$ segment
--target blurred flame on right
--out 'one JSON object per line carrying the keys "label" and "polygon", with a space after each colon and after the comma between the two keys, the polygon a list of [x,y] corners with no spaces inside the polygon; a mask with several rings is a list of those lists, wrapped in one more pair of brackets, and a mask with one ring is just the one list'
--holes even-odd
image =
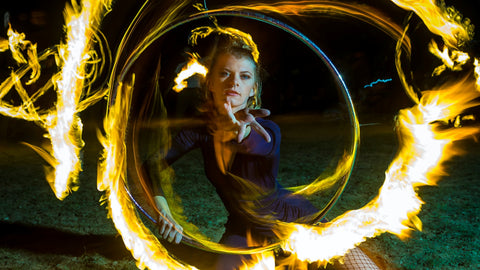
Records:
{"label": "blurred flame on right", "polygon": [[[396,156],[386,171],[386,177],[377,197],[360,209],[350,211],[325,224],[316,226],[294,225],[290,235],[283,245],[284,249],[295,254],[298,259],[309,262],[319,262],[326,264],[336,258],[340,258],[352,248],[369,238],[388,232],[405,239],[413,229],[422,230],[422,223],[418,216],[424,201],[417,195],[418,186],[435,185],[446,173],[442,164],[465,151],[454,142],[467,139],[475,139],[480,130],[476,113],[467,113],[480,104],[480,69],[479,58],[471,59],[469,54],[458,49],[473,38],[473,27],[468,19],[463,20],[453,8],[443,9],[430,2],[424,1],[392,1],[404,8],[416,12],[432,32],[442,37],[444,45],[440,45],[433,41],[429,45],[430,52],[441,60],[442,64],[434,69],[431,76],[438,76],[448,70],[455,72],[465,69],[470,64],[473,72],[459,79],[451,79],[446,83],[431,90],[421,91],[419,99],[411,98],[417,105],[398,111],[395,128],[399,142],[399,148]],[[403,71],[398,71],[402,81],[406,82]]]}
{"label": "blurred flame on right", "polygon": [[[456,141],[472,138],[480,131],[480,126],[455,124],[456,120],[466,109],[480,105],[478,98],[480,94],[471,78],[462,81],[433,90],[424,92],[419,104],[411,108],[401,110],[397,116],[396,128],[400,144],[398,153],[386,172],[386,179],[379,192],[378,196],[362,208],[348,212],[326,224],[315,226],[296,225],[283,247],[290,252],[295,253],[300,260],[309,261],[327,262],[332,258],[337,258],[366,239],[387,232],[397,235],[402,238],[407,236],[413,228],[421,230],[423,225],[417,216],[421,209],[423,202],[416,192],[418,187],[426,185],[435,185],[440,178],[446,174],[442,166],[447,161],[463,151],[455,145]],[[472,119],[473,115],[465,115],[462,119]],[[340,229],[342,233],[336,233]]]}

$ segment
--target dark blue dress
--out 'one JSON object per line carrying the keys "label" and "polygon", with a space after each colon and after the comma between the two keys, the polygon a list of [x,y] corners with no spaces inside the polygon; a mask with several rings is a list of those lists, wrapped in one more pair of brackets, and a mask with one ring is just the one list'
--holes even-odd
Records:
{"label": "dark blue dress", "polygon": [[[225,226],[226,230],[221,242],[230,246],[247,247],[246,236],[249,232],[258,242],[276,238],[270,227],[278,220],[292,222],[303,217],[315,214],[318,210],[307,200],[300,196],[292,194],[281,186],[276,179],[279,165],[281,135],[279,127],[273,121],[257,118],[258,122],[269,134],[272,140],[268,143],[259,133],[252,129],[249,135],[240,143],[233,141],[229,142],[235,153],[227,173],[223,173],[218,165],[216,158],[213,137],[206,126],[181,130],[172,141],[172,146],[167,155],[166,161],[170,164],[189,151],[196,148],[200,148],[203,156],[206,176],[215,188],[229,214],[228,220]],[[232,264],[231,269],[240,256],[225,255],[221,260],[219,268],[224,269]]]}

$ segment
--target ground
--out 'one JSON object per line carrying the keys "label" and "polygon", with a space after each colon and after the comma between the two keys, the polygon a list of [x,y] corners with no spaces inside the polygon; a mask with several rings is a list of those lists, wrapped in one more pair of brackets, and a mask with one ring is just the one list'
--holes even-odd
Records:
{"label": "ground", "polygon": [[[80,189],[61,201],[55,197],[46,180],[43,168],[46,163],[28,147],[11,139],[0,143],[0,169],[1,175],[0,204],[0,269],[136,269],[135,261],[125,247],[111,220],[107,216],[106,206],[100,204],[101,193],[96,189],[96,168],[101,149],[94,136],[86,135],[83,170],[80,176]],[[479,269],[480,265],[478,261],[480,245],[478,226],[480,211],[477,202],[480,190],[477,181],[478,175],[479,145],[473,139],[460,144],[467,153],[449,162],[446,167],[446,175],[437,186],[419,188],[419,194],[425,202],[420,217],[423,222],[423,230],[412,232],[411,237],[403,240],[394,235],[386,234],[367,240],[361,247],[385,269]],[[352,176],[341,198],[327,216],[332,218],[348,210],[361,207],[375,196],[384,179],[384,172],[398,149],[391,122],[387,121],[373,125],[361,126],[361,144]],[[333,125],[318,133],[307,135],[303,128],[292,128],[288,118],[281,118],[285,143],[282,149],[282,162],[280,172],[280,181],[307,181],[313,176],[318,176],[319,168],[332,166],[331,156],[338,157],[340,140],[330,134],[338,134]],[[187,214],[209,236],[216,239],[221,233],[221,226],[224,219],[219,201],[187,195],[195,190],[188,187],[192,182],[187,182],[183,187],[179,183]],[[180,164],[178,170],[179,177],[189,178],[188,173],[196,174],[198,169],[182,169]],[[202,204],[210,210],[201,209]],[[198,199],[189,200],[190,196]],[[213,215],[211,209],[216,209]]]}

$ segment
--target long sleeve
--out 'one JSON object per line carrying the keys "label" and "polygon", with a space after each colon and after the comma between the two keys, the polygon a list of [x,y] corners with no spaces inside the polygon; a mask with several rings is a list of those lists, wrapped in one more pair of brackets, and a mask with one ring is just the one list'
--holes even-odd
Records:
{"label": "long sleeve", "polygon": [[267,142],[256,130],[252,129],[249,135],[240,143],[234,143],[237,151],[240,153],[251,154],[249,155],[268,156],[275,155],[280,148],[281,137],[280,128],[274,122],[257,119],[257,120],[269,134],[271,138],[271,142]]}
{"label": "long sleeve", "polygon": [[166,154],[162,154],[160,151],[147,158],[141,167],[146,180],[150,185],[155,195],[164,195],[160,183],[163,180],[173,178],[173,169],[169,166],[182,156],[194,148],[198,146],[198,142],[201,136],[193,130],[186,129],[179,132],[174,138],[171,145]]}
{"label": "long sleeve", "polygon": [[168,165],[173,163],[181,157],[187,153],[195,148],[199,147],[199,144],[202,138],[201,134],[197,130],[191,129],[184,129],[177,134],[172,141],[172,144],[166,155],[165,159]]}

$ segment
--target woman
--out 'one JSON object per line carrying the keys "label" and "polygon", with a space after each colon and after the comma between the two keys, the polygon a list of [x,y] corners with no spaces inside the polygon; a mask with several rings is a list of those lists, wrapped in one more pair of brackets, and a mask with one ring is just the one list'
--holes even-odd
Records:
{"label": "woman", "polygon": [[[224,233],[220,243],[234,247],[245,247],[249,245],[264,244],[275,240],[277,236],[274,227],[276,221],[292,222],[316,214],[318,210],[305,198],[292,194],[280,186],[276,178],[279,164],[281,135],[279,127],[273,122],[262,118],[269,115],[269,110],[259,109],[261,92],[260,69],[252,48],[240,40],[230,37],[222,45],[216,46],[206,79],[206,100],[203,110],[207,116],[205,125],[180,131],[173,141],[171,147],[165,157],[165,161],[170,164],[189,151],[195,148],[200,148],[203,156],[206,175],[216,189],[229,214]],[[162,237],[170,241],[180,242],[183,228],[173,219],[165,199],[157,188],[156,204],[166,218],[159,217],[160,231]],[[248,260],[250,256],[240,255],[221,255],[216,265],[217,269],[236,269],[242,265],[242,261]],[[148,164],[154,162],[158,157],[148,160]]]}

